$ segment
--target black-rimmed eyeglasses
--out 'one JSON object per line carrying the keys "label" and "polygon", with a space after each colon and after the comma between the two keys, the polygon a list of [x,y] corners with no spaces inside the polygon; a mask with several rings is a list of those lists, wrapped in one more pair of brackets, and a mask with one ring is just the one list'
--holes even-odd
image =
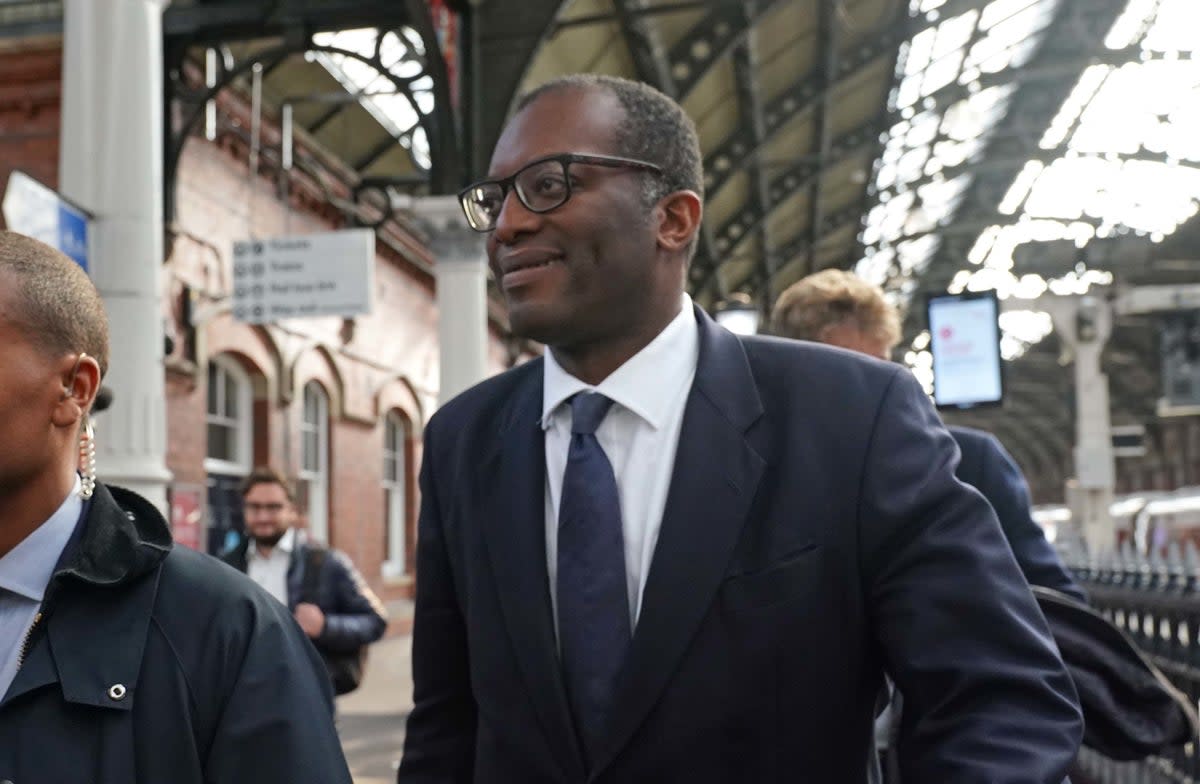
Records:
{"label": "black-rimmed eyeglasses", "polygon": [[521,203],[529,210],[536,213],[546,213],[560,207],[570,199],[572,192],[569,168],[572,163],[619,168],[630,168],[662,174],[660,166],[643,161],[615,156],[567,153],[535,160],[505,179],[480,181],[467,187],[459,195],[460,204],[472,228],[480,232],[493,231],[510,188],[515,191]]}

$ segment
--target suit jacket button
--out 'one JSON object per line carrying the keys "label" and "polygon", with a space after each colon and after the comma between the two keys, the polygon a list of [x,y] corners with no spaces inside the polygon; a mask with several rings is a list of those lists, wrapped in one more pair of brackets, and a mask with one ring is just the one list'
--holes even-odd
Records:
{"label": "suit jacket button", "polygon": [[[127,693],[126,687],[122,684],[118,683],[110,686],[107,693],[110,699],[116,701],[120,701],[124,699]],[[2,781],[0,784],[4,784]]]}

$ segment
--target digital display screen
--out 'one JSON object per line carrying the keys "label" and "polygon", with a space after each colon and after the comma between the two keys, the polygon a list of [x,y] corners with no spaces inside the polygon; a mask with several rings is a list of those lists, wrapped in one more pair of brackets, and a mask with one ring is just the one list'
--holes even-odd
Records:
{"label": "digital display screen", "polygon": [[930,297],[927,307],[934,378],[934,400],[938,407],[964,408],[1000,404],[1003,395],[1002,360],[1000,352],[999,304],[994,291]]}

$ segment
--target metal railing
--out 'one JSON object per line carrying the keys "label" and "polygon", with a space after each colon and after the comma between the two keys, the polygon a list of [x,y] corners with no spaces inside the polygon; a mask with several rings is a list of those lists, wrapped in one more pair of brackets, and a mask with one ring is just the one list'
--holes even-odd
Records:
{"label": "metal railing", "polygon": [[[1190,541],[1184,548],[1173,542],[1163,554],[1140,555],[1127,541],[1120,550],[1090,559],[1068,560],[1067,565],[1088,593],[1094,607],[1123,631],[1195,706],[1200,699],[1200,553]],[[1089,784],[1200,784],[1200,748],[1195,740],[1170,752],[1135,763],[1117,763],[1085,748],[1078,763]]]}

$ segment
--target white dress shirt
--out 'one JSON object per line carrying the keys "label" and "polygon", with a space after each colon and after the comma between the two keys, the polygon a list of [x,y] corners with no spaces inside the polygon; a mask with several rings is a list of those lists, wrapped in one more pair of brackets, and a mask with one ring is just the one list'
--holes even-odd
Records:
{"label": "white dress shirt", "polygon": [[270,555],[264,556],[259,552],[257,545],[252,538],[247,544],[247,575],[285,606],[288,606],[287,576],[295,543],[296,529],[290,527],[271,550]]}
{"label": "white dress shirt", "polygon": [[557,627],[557,539],[559,506],[571,435],[571,410],[567,400],[580,391],[597,391],[615,402],[595,433],[613,468],[620,498],[631,628],[636,627],[645,585],[660,529],[675,460],[686,401],[696,372],[700,336],[691,300],[685,293],[680,313],[655,339],[594,388],[567,373],[547,350],[544,361],[544,392],[542,426],[545,432],[546,481],[545,502],[545,533],[548,576]]}
{"label": "white dress shirt", "polygon": [[0,559],[0,697],[6,694],[17,672],[21,650],[28,632],[41,606],[46,589],[64,549],[73,532],[82,512],[82,500],[78,494],[80,483],[77,476],[75,486],[52,516]]}

